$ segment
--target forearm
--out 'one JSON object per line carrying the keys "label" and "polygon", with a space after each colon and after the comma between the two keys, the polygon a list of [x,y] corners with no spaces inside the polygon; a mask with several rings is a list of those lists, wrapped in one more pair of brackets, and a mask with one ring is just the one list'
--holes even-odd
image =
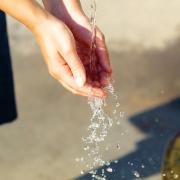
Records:
{"label": "forearm", "polygon": [[42,0],[45,7],[48,11],[55,15],[57,15],[53,13],[57,12],[57,8],[58,10],[58,14],[62,14],[61,15],[62,18],[64,13],[65,14],[68,12],[81,14],[79,15],[85,15],[81,6],[80,0]]}
{"label": "forearm", "polygon": [[1,10],[7,13],[11,16],[15,18],[26,26],[33,31],[39,23],[41,23],[45,20],[48,15],[47,11],[42,8],[35,0],[0,0],[0,10]]}

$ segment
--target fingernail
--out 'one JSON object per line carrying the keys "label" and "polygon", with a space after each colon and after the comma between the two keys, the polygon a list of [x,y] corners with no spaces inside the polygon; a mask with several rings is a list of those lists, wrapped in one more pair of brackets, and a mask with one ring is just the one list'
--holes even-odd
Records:
{"label": "fingernail", "polygon": [[84,86],[84,82],[81,76],[79,75],[78,74],[75,78],[76,83],[80,88]]}

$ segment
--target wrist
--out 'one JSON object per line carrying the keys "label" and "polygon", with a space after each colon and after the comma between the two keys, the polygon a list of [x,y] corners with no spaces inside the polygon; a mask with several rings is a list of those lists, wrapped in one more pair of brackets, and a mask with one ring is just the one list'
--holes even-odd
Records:
{"label": "wrist", "polygon": [[38,31],[38,29],[41,29],[39,28],[44,26],[44,28],[46,23],[47,25],[47,23],[51,17],[52,16],[48,11],[44,10],[39,12],[34,16],[34,19],[29,23],[31,24],[27,24],[28,28],[34,33],[37,33]]}

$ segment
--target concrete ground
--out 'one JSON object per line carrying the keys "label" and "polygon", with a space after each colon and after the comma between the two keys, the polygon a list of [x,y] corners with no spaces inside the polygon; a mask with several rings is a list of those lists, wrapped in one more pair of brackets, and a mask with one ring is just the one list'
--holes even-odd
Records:
{"label": "concrete ground", "polygon": [[[179,10],[180,2],[177,0],[171,1],[167,0],[127,1],[104,0],[98,2],[98,23],[106,35],[113,66],[116,92],[118,95],[121,106],[126,113],[126,119],[122,120],[121,125],[112,127],[106,142],[110,143],[112,148],[107,152],[103,151],[104,159],[111,160],[119,159],[119,163],[113,165],[116,172],[108,175],[108,180],[131,180],[135,179],[131,172],[137,170],[144,179],[151,180],[161,180],[160,171],[163,160],[163,155],[169,141],[180,129],[179,113],[180,103],[180,73],[179,69],[180,65],[180,38],[179,34],[180,14]],[[77,97],[66,91],[54,80],[49,76],[38,47],[32,35],[22,26],[9,17],[9,31],[16,86],[16,94],[19,117],[17,121],[11,124],[0,127],[0,179],[7,180],[64,180],[81,179],[90,179],[87,175],[80,177],[80,171],[85,168],[74,159],[82,156],[83,152],[81,137],[86,134],[86,129],[89,123],[90,112],[85,98]],[[82,1],[87,12],[89,1]],[[118,151],[115,147],[118,141],[122,148]],[[128,166],[128,162],[134,163],[132,167]],[[110,104],[108,108],[113,108]],[[126,135],[121,135],[123,131]],[[143,164],[146,168],[141,168]]]}

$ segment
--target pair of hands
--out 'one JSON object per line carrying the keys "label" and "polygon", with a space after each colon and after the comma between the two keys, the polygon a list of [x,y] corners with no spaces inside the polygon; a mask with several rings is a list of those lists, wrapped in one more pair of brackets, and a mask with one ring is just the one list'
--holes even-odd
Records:
{"label": "pair of hands", "polygon": [[46,9],[50,12],[47,17],[45,21],[40,23],[33,31],[39,43],[42,52],[46,62],[50,74],[61,83],[64,87],[70,91],[75,94],[84,96],[88,96],[91,89],[91,95],[98,97],[105,97],[106,93],[103,89],[109,82],[112,70],[110,65],[108,52],[106,46],[104,36],[98,28],[96,28],[97,33],[96,40],[96,45],[95,56],[93,57],[93,61],[94,67],[92,72],[90,62],[89,54],[90,56],[91,38],[92,35],[91,30],[91,26],[89,20],[83,11],[78,0],[43,0]]}

